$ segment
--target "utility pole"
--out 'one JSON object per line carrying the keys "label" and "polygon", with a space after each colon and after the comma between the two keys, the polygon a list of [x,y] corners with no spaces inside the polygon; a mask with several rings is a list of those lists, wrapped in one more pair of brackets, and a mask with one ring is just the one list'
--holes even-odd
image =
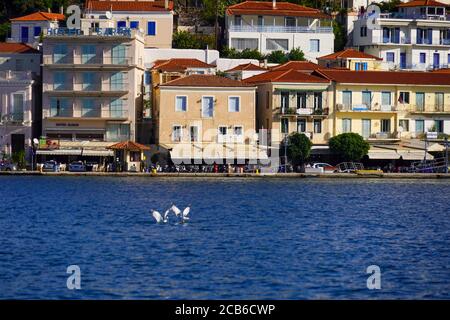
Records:
{"label": "utility pole", "polygon": [[446,135],[445,140],[445,173],[448,173],[448,164],[449,166],[448,159],[448,138]]}
{"label": "utility pole", "polygon": [[218,17],[219,1],[221,0],[216,0],[215,3],[216,3],[215,8],[215,27],[214,25],[215,32],[215,42],[216,48],[214,49],[218,50],[219,49],[219,45],[218,40],[219,42],[218,31]]}

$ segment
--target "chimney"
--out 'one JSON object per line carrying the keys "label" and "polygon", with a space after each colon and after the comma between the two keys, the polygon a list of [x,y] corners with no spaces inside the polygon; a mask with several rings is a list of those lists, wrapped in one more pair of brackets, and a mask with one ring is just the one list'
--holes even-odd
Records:
{"label": "chimney", "polygon": [[209,56],[208,58],[209,51],[208,53],[209,49],[209,47],[210,46],[206,45],[205,54],[205,63],[209,63],[208,60]]}
{"label": "chimney", "polygon": [[64,14],[64,7],[62,6],[60,6],[60,14]]}
{"label": "chimney", "polygon": [[165,0],[164,5],[165,9],[167,10],[169,7],[169,0]]}
{"label": "chimney", "polygon": [[52,13],[51,12],[50,8],[47,8],[48,13]]}
{"label": "chimney", "polygon": [[264,59],[263,66],[266,70],[267,68],[267,64],[268,60],[266,59]]}
{"label": "chimney", "polygon": [[273,0],[272,2],[272,6],[274,10],[276,7],[276,0]]}

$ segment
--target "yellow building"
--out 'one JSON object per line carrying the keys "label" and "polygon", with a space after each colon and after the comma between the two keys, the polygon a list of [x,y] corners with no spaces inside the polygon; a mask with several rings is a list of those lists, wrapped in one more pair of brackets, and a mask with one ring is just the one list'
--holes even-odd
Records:
{"label": "yellow building", "polygon": [[156,144],[170,151],[172,161],[189,160],[195,159],[212,163],[220,163],[225,159],[235,162],[237,160],[246,160],[258,158],[255,137],[255,87],[235,80],[214,75],[200,75],[196,74],[176,79],[160,85],[155,90],[155,105],[154,116],[156,131]]}
{"label": "yellow building", "polygon": [[372,71],[381,69],[381,65],[382,59],[378,57],[361,52],[354,49],[346,49],[341,51],[317,58],[318,63],[321,67],[332,68],[345,68],[350,70],[361,71]]}
{"label": "yellow building", "polygon": [[256,109],[258,130],[268,129],[271,134],[270,138],[271,142],[276,144],[281,142],[285,136],[291,133],[296,132],[304,133],[311,139],[314,144],[325,144],[330,137],[331,127],[331,123],[328,119],[328,95],[326,91],[329,85],[330,81],[322,77],[311,75],[307,72],[291,69],[285,70],[281,68],[283,70],[274,70],[245,79],[243,82],[257,86],[257,105]]}
{"label": "yellow building", "polygon": [[361,135],[369,141],[396,140],[411,138],[421,138],[426,131],[450,134],[450,77],[444,73],[422,72],[404,72],[370,71],[365,72],[330,69],[319,69],[314,74],[321,75],[332,82],[329,91],[333,98],[329,100],[330,117],[333,121],[333,129],[331,133],[333,136],[345,132],[353,132]]}

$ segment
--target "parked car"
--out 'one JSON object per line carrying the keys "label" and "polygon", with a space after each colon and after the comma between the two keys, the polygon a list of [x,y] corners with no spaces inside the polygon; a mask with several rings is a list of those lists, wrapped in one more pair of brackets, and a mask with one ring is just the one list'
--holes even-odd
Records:
{"label": "parked car", "polygon": [[45,172],[59,172],[60,170],[60,166],[56,161],[52,160],[48,161],[46,161],[41,169]]}
{"label": "parked car", "polygon": [[86,171],[95,171],[94,168],[98,167],[98,163],[94,162],[86,162]]}
{"label": "parked car", "polygon": [[16,165],[8,161],[0,161],[0,171],[16,171],[17,169]]}
{"label": "parked car", "polygon": [[327,163],[314,163],[313,165],[312,163],[312,168],[322,168],[324,173],[330,173],[338,171],[336,167],[331,165]]}
{"label": "parked car", "polygon": [[86,165],[81,161],[75,161],[69,164],[69,171],[72,172],[85,172],[86,170]]}

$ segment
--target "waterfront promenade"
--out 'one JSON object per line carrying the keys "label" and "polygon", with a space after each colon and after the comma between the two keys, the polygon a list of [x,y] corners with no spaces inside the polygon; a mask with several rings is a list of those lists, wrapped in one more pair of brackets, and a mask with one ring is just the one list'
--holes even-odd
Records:
{"label": "waterfront promenade", "polygon": [[27,176],[99,176],[104,177],[108,176],[115,177],[171,177],[176,178],[189,177],[210,178],[214,177],[219,178],[269,178],[313,178],[336,179],[349,179],[372,178],[395,179],[450,179],[450,173],[446,174],[442,173],[393,173],[373,172],[351,173],[328,173],[324,174],[314,173],[160,173],[114,172],[70,172],[66,171],[60,172],[21,171],[20,171],[2,171],[0,175]]}

